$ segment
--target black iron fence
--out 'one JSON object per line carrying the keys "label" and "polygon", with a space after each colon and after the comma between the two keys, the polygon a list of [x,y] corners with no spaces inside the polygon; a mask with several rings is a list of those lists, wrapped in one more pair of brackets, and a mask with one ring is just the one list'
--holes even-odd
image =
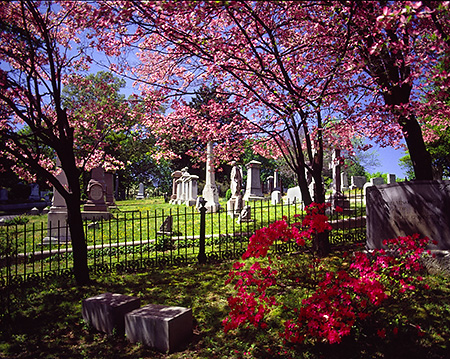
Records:
{"label": "black iron fence", "polygon": [[[93,222],[85,222],[85,233],[88,249],[88,258],[89,268],[92,273],[123,272],[132,272],[155,267],[161,267],[199,262],[212,262],[237,258],[245,252],[250,236],[258,229],[285,217],[290,223],[301,221],[305,214],[303,203],[282,203],[274,205],[269,201],[250,202],[250,218],[239,218],[227,212],[226,208],[216,213],[206,213],[193,207],[175,206],[170,210],[115,212],[112,219]],[[42,223],[38,225],[9,225],[0,227],[0,287],[7,287],[25,282],[40,281],[57,276],[72,276],[73,256],[68,229],[57,224],[52,229]],[[333,228],[330,232],[330,242],[334,244],[352,242],[363,242],[365,238],[365,205],[361,190],[347,192],[343,212],[334,211],[332,203],[329,212],[330,220]],[[273,250],[278,253],[284,253],[300,250],[294,242],[276,242]]]}

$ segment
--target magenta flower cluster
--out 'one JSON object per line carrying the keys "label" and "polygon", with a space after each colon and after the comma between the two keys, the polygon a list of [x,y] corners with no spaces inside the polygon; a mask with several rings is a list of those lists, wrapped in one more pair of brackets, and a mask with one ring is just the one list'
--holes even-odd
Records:
{"label": "magenta flower cluster", "polygon": [[[404,295],[407,291],[414,292],[423,279],[420,274],[423,268],[419,259],[423,255],[429,240],[418,235],[394,238],[384,242],[385,249],[368,252],[355,252],[345,260],[351,263],[348,268],[325,273],[319,282],[314,293],[302,301],[302,306],[293,309],[292,318],[284,323],[284,332],[280,334],[287,342],[298,343],[311,338],[332,343],[340,343],[343,337],[349,335],[354,327],[369,316],[392,295]],[[267,266],[257,262],[250,265],[238,261],[234,265],[225,284],[233,283],[237,294],[228,298],[230,312],[223,322],[225,332],[246,325],[253,325],[260,328],[266,328],[265,317],[272,307],[282,305],[284,309],[288,308],[276,300],[274,294],[268,295],[269,288],[277,285],[277,270],[273,268],[275,265],[269,255]],[[312,203],[308,208],[299,230],[299,223],[291,225],[284,219],[259,230],[251,237],[243,259],[266,257],[271,246],[277,240],[295,240],[298,245],[302,245],[315,234],[331,229],[325,211],[326,205]],[[378,330],[379,337],[383,337],[387,334],[383,327]]]}

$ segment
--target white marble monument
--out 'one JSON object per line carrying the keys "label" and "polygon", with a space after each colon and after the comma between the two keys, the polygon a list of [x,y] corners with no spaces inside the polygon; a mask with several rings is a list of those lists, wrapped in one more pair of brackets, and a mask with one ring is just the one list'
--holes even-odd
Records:
{"label": "white marble monument", "polygon": [[[54,187],[53,192],[52,205],[48,213],[47,226],[47,237],[43,238],[42,244],[46,245],[52,243],[52,244],[65,243],[71,241],[70,230],[67,223],[67,208],[65,200],[61,194]],[[55,176],[63,187],[67,188],[68,184],[65,173],[62,169],[58,158],[55,165],[60,168],[60,172]]]}
{"label": "white marble monument", "polygon": [[227,202],[227,214],[233,217],[239,216],[243,208],[244,204],[242,194],[242,183],[243,177],[242,168],[234,162],[231,164],[233,165],[230,176],[231,181],[230,182],[230,187],[232,195],[230,199]]}
{"label": "white marble monument", "polygon": [[207,147],[206,177],[206,182],[202,192],[202,196],[206,202],[205,207],[207,210],[207,212],[218,212],[220,208],[219,199],[219,192],[217,187],[215,183],[215,173],[213,165],[213,146],[212,142],[208,142]]}

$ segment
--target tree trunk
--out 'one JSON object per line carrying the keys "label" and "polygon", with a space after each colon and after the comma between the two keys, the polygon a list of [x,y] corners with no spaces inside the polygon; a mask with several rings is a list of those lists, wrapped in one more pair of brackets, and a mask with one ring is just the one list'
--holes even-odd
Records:
{"label": "tree trunk", "polygon": [[83,285],[88,284],[90,280],[87,259],[87,246],[84,233],[80,205],[80,201],[75,199],[72,201],[68,201],[67,205],[68,215],[68,224],[70,229],[73,252],[73,264],[74,274],[77,285]]}
{"label": "tree trunk", "polygon": [[302,199],[306,206],[312,203],[311,194],[310,196],[308,185],[306,178],[305,171],[304,167],[300,166],[297,166],[296,169],[297,180],[299,185],[300,191],[302,195]]}
{"label": "tree trunk", "polygon": [[423,138],[420,126],[415,117],[412,114],[409,118],[403,117],[400,119],[400,123],[406,142],[409,151],[415,174],[416,180],[433,180],[433,174],[431,157],[426,148]]}
{"label": "tree trunk", "polygon": [[[322,174],[323,166],[323,154],[319,153],[314,158],[313,168],[314,190],[314,199],[316,203],[325,203],[325,192],[323,184]],[[329,255],[331,249],[329,239],[329,230],[321,233],[317,233],[313,241],[313,250],[318,257],[325,257]]]}

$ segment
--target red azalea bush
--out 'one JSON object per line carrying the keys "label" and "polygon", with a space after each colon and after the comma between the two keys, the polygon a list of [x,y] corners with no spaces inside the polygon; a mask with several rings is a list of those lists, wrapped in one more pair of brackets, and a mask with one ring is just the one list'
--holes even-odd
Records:
{"label": "red azalea bush", "polygon": [[[354,253],[352,257],[347,259],[352,262],[348,269],[326,272],[320,280],[314,293],[302,301],[302,306],[293,310],[292,318],[284,323],[284,332],[282,336],[287,342],[298,343],[310,338],[324,340],[330,343],[339,343],[343,337],[349,334],[358,321],[366,318],[389,297],[395,295],[405,295],[406,291],[414,292],[423,278],[419,275],[422,268],[419,260],[429,240],[418,235],[395,238],[384,242],[386,249]],[[264,320],[265,315],[275,306],[284,304],[278,302],[270,288],[276,286],[278,271],[274,269],[275,265],[269,256],[267,266],[255,261],[251,266],[239,261],[234,264],[225,284],[233,283],[237,293],[227,299],[230,310],[229,314],[223,321],[225,332],[249,324],[264,329],[267,325]],[[327,205],[314,203],[306,208],[306,215],[301,223],[288,224],[285,218],[259,230],[250,238],[247,250],[242,259],[266,257],[275,240],[288,241],[294,240],[301,247],[316,234],[331,229],[325,210]],[[384,329],[379,329],[380,337]]]}

